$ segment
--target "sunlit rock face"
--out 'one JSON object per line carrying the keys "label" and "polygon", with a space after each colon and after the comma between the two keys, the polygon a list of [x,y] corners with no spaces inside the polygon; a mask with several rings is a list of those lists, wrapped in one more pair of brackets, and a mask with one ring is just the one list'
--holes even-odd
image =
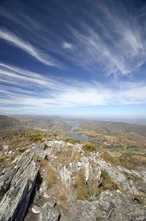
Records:
{"label": "sunlit rock face", "polygon": [[7,221],[13,220],[20,221],[24,219],[24,216],[27,210],[31,196],[32,193],[35,187],[36,181],[37,176],[39,171],[39,167],[37,163],[33,159],[34,153],[31,153],[28,151],[21,156],[17,159],[13,166],[7,169],[3,169],[3,170],[0,177],[0,190],[1,196],[3,196],[1,201],[0,204],[0,220]]}

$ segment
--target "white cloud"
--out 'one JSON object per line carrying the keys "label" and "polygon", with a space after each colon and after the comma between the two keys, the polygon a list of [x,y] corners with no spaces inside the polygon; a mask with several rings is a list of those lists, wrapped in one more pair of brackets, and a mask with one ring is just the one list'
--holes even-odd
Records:
{"label": "white cloud", "polygon": [[93,22],[87,23],[81,19],[75,22],[78,23],[78,28],[74,26],[68,26],[70,31],[72,34],[72,40],[76,48],[75,52],[69,58],[85,68],[88,68],[90,71],[99,72],[100,69],[104,74],[110,75],[112,74],[117,77],[126,75],[127,76],[129,75],[139,68],[139,65],[143,65],[146,61],[146,41],[145,37],[146,33],[145,27],[143,27],[141,22],[135,17],[137,15],[131,14],[122,7],[118,7],[119,4],[109,7],[109,4],[105,5],[101,0],[100,3],[97,0],[97,4],[94,4],[93,14],[86,12],[86,17]]}
{"label": "white cloud", "polygon": [[[128,104],[141,104],[146,103],[146,89],[145,82],[141,83],[134,83],[122,82],[111,88],[102,84],[98,82],[91,82],[75,81],[67,80],[63,82],[59,79],[55,80],[49,77],[44,77],[37,73],[26,71],[22,69],[10,66],[4,64],[0,66],[3,67],[2,74],[1,76],[8,82],[10,86],[1,85],[1,91],[0,89],[1,96],[0,101],[2,110],[7,110],[12,108],[17,111],[22,110],[25,106],[24,111],[49,109],[56,108],[56,109],[72,107],[93,106],[106,105],[113,104],[111,105]],[[8,104],[10,108],[7,107]]]}
{"label": "white cloud", "polygon": [[21,38],[10,32],[2,29],[0,29],[0,38],[13,45],[14,45],[27,53],[39,61],[45,64],[46,65],[50,66],[54,66],[59,67],[58,63],[52,58],[48,55],[32,46],[31,44],[21,39]]}
{"label": "white cloud", "polygon": [[63,44],[63,48],[66,49],[73,49],[73,45],[69,43],[65,42]]}
{"label": "white cloud", "polygon": [[[2,16],[6,18],[5,20],[12,22],[20,28],[22,34],[25,38],[22,39],[14,34],[2,29],[0,31],[1,38],[20,48],[44,64],[51,66],[57,66],[61,67],[62,65],[51,57],[34,47],[33,45],[38,45],[38,48],[46,49],[45,51],[51,52],[75,63],[75,65],[81,66],[85,69],[88,69],[92,73],[103,73],[108,76],[112,74],[117,77],[126,75],[126,76],[130,75],[142,65],[146,62],[146,41],[145,37],[146,33],[145,25],[140,22],[139,17],[145,14],[145,10],[137,11],[132,15],[133,8],[128,12],[122,4],[122,3],[111,4],[107,2],[107,4],[103,1],[98,0],[91,2],[92,11],[82,7],[80,8],[82,16],[71,17],[69,24],[62,18],[61,22],[65,31],[58,35],[58,33],[48,28],[45,23],[41,23],[42,13],[42,4],[40,7],[40,12],[36,12],[34,8],[31,8],[31,13],[23,3],[18,4],[10,11],[11,7],[7,7],[4,5],[1,12]],[[47,19],[46,7],[43,17]],[[23,40],[23,39],[27,39],[31,44]],[[68,13],[70,12],[70,8],[68,8]],[[35,17],[36,13],[39,15]]]}

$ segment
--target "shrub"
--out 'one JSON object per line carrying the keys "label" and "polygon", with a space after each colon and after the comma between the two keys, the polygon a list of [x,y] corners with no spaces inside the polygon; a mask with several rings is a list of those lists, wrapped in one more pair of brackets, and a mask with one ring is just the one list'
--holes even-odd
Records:
{"label": "shrub", "polygon": [[89,143],[85,143],[82,147],[85,152],[90,152],[98,150],[97,149],[97,147],[93,144]]}
{"label": "shrub", "polygon": [[27,149],[25,148],[20,148],[17,150],[21,153],[22,153]]}
{"label": "shrub", "polygon": [[65,142],[70,142],[68,143],[74,144],[78,142],[77,140],[73,139],[67,137],[66,139],[65,137]]}
{"label": "shrub", "polygon": [[115,184],[113,180],[105,170],[102,170],[101,173],[101,182],[99,186],[100,190],[100,192],[104,191],[108,189],[109,190],[113,190],[117,189],[117,185]]}

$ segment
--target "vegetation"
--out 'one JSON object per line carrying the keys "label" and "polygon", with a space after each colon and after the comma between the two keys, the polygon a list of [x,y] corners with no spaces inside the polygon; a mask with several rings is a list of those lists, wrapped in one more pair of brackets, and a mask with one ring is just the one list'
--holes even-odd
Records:
{"label": "vegetation", "polygon": [[79,143],[77,140],[73,139],[67,137],[67,138],[64,139],[65,142],[70,142],[68,143],[74,144],[78,142]]}
{"label": "vegetation", "polygon": [[30,141],[37,142],[37,141],[42,142],[43,140],[42,139],[47,136],[43,134],[45,133],[43,133],[39,131],[36,132],[36,133],[29,135],[30,139]]}
{"label": "vegetation", "polygon": [[89,143],[85,143],[82,147],[85,152],[90,152],[98,150],[97,149],[97,147],[93,144]]}
{"label": "vegetation", "polygon": [[95,196],[99,195],[99,193],[108,189],[109,190],[113,190],[117,189],[117,185],[114,183],[113,179],[109,176],[107,172],[103,170],[102,172],[101,170],[101,178],[100,183],[98,183],[94,180],[90,180],[87,182],[85,182],[85,176],[84,171],[85,170],[81,169],[75,174],[74,175],[74,179],[72,187],[73,187],[76,193],[77,200],[78,199],[91,201],[95,199]]}
{"label": "vegetation", "polygon": [[83,200],[89,198],[88,190],[86,184],[85,185],[85,180],[84,176],[85,177],[84,171],[85,170],[81,169],[75,174],[73,184],[72,186],[75,190],[77,199],[79,199]]}
{"label": "vegetation", "polygon": [[109,190],[113,190],[117,189],[117,185],[115,184],[113,180],[104,169],[103,171],[102,169],[101,174],[101,182],[99,186],[100,188],[100,192],[101,192],[108,189]]}
{"label": "vegetation", "polygon": [[146,163],[145,158],[137,157],[130,156],[126,154],[125,154],[117,159],[119,160],[119,161],[122,166],[126,167],[126,168],[131,170],[134,169],[139,166],[146,166]]}
{"label": "vegetation", "polygon": [[115,157],[114,157],[109,153],[105,151],[104,151],[101,156],[102,156],[103,159],[107,162],[109,162],[113,164],[113,165],[117,165],[117,161]]}
{"label": "vegetation", "polygon": [[45,173],[45,178],[48,190],[50,188],[55,184],[56,184],[58,177],[57,179],[57,174],[54,168],[50,165],[49,164],[47,159],[45,159],[41,161],[41,167],[40,165],[41,174],[44,169]]}

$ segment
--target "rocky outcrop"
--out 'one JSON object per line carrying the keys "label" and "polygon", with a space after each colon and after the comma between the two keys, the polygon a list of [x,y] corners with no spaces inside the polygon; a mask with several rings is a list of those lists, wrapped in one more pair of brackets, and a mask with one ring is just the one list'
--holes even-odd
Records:
{"label": "rocky outcrop", "polygon": [[22,156],[18,158],[12,167],[8,169],[4,169],[1,173],[0,178],[0,193],[3,197],[0,203],[0,220],[3,221],[20,221],[24,219],[24,216],[28,207],[28,206],[32,192],[34,189],[36,182],[37,174],[38,176],[39,167],[38,163],[33,160],[34,154],[33,152],[26,151]]}
{"label": "rocky outcrop", "polygon": [[[15,159],[12,167],[0,170],[0,194],[2,198],[0,202],[0,221],[57,221],[88,221],[86,220],[95,221],[146,221],[146,207],[141,202],[141,200],[145,201],[146,191],[146,171],[144,167],[136,170],[129,170],[123,167],[114,165],[104,160],[99,152],[96,151],[85,153],[82,148],[82,144],[73,144],[65,142],[61,140],[50,140],[44,139],[44,143],[38,145],[34,144],[20,156]],[[104,187],[104,176],[107,176],[108,180],[107,182],[115,182],[115,189],[109,185]],[[42,182],[38,185],[37,185],[39,172]],[[30,200],[32,195],[34,195],[33,204],[29,205]],[[27,209],[28,210],[27,216],[25,217]],[[36,190],[36,186],[40,187]],[[28,206],[30,206],[29,211]]]}
{"label": "rocky outcrop", "polygon": [[63,215],[60,220],[61,221],[76,221],[74,220],[83,221],[107,221],[105,220],[114,221],[145,221],[146,219],[146,207],[141,205],[136,202],[130,202],[124,194],[117,190],[118,191],[111,191],[107,190],[107,191],[102,192],[96,200],[92,202],[82,201],[78,201],[72,204],[72,205],[69,210],[67,215]]}

